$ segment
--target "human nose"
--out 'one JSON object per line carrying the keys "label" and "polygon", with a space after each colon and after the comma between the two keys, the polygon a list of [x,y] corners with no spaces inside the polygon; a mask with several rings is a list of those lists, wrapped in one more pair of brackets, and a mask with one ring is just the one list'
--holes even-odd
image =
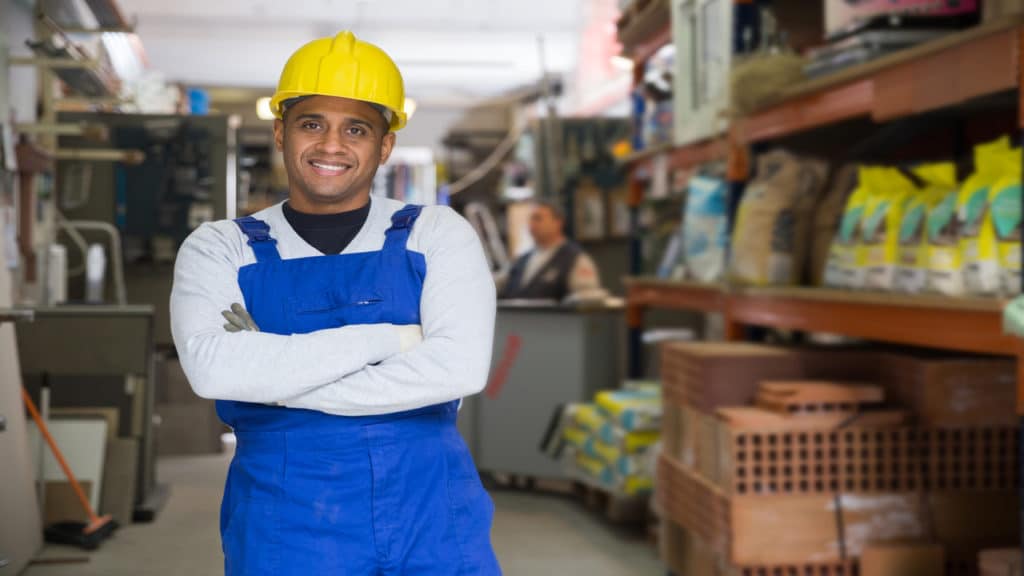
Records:
{"label": "human nose", "polygon": [[323,153],[335,155],[338,154],[344,154],[348,152],[347,142],[345,141],[344,136],[340,130],[328,130],[323,132],[317,146],[318,150]]}

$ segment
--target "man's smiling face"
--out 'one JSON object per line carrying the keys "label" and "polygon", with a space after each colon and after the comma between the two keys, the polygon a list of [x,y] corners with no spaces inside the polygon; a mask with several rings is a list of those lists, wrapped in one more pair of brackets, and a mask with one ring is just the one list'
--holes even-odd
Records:
{"label": "man's smiling face", "polygon": [[275,121],[274,129],[276,146],[282,152],[289,180],[289,204],[297,210],[309,213],[333,213],[359,208],[367,201],[377,168],[387,160],[394,146],[395,138],[382,114],[365,102],[328,96],[312,96],[295,103],[286,110],[283,119]]}

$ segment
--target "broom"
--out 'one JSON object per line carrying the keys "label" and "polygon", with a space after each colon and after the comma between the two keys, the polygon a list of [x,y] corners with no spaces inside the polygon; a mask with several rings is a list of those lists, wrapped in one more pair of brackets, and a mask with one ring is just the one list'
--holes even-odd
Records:
{"label": "broom", "polygon": [[22,397],[30,414],[63,471],[89,519],[89,523],[75,522],[63,522],[47,527],[44,534],[47,541],[53,543],[75,545],[87,550],[95,550],[102,541],[109,537],[118,526],[109,514],[101,517],[97,515],[54,440],[27,390],[22,388]]}

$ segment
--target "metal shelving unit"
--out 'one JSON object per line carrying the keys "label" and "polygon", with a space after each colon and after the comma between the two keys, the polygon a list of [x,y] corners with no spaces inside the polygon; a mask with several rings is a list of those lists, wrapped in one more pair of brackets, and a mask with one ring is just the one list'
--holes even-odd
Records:
{"label": "metal shelving unit", "polygon": [[[628,160],[633,168],[630,200],[635,212],[643,199],[647,168],[655,155],[668,154],[672,168],[692,166],[712,160],[727,159],[735,203],[749,174],[749,147],[799,133],[807,133],[848,120],[867,119],[878,124],[962,106],[982,97],[1012,94],[1018,108],[1018,142],[1024,137],[1024,19],[1009,19],[969,29],[829,76],[797,84],[766,106],[733,122],[728,134],[714,141],[635,153]],[[657,308],[676,309],[722,313],[728,340],[743,340],[748,326],[831,333],[890,343],[919,346],[941,350],[1009,356],[1017,358],[1018,411],[1024,435],[1024,341],[1003,334],[1001,324],[1003,300],[913,296],[800,287],[752,288],[707,285],[634,277],[627,281],[627,318],[631,332],[631,373],[639,373],[637,359],[645,309]],[[637,71],[655,49],[631,50]],[[639,237],[634,236],[634,254],[638,256]],[[670,40],[660,36],[650,41],[663,43]],[[1017,457],[1024,472],[1024,452]]]}

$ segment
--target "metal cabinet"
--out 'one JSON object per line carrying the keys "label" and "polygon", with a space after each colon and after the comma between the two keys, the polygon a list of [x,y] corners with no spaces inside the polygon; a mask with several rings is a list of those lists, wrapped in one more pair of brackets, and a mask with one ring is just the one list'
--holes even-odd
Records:
{"label": "metal cabinet", "polygon": [[482,471],[538,478],[562,478],[566,476],[560,464],[539,450],[555,410],[562,404],[591,401],[598,390],[618,388],[622,380],[625,328],[622,308],[595,308],[587,310],[557,307],[499,305],[490,385],[483,393],[464,401],[460,417],[460,430],[472,451],[478,467]]}

